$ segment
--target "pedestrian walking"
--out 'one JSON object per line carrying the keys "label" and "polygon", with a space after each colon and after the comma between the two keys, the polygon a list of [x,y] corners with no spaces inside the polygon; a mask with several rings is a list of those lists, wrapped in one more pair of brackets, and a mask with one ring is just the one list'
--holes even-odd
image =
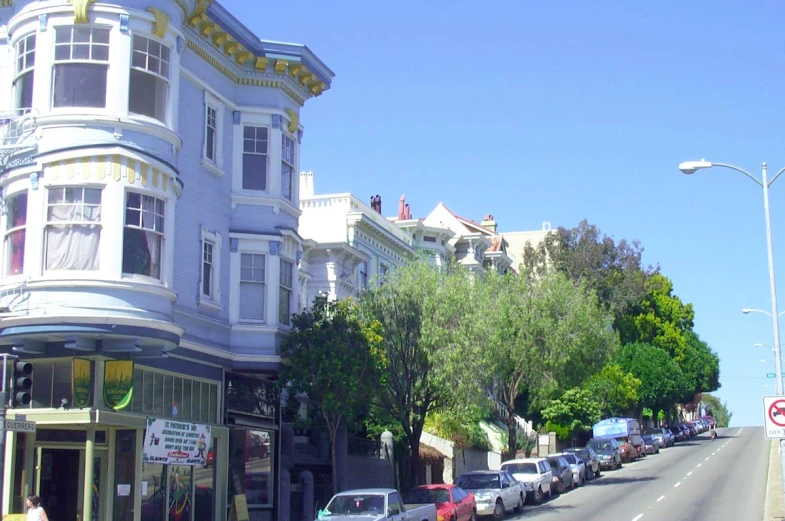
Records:
{"label": "pedestrian walking", "polygon": [[29,495],[26,501],[27,511],[27,521],[49,521],[48,517],[44,509],[41,505],[40,499],[37,495]]}

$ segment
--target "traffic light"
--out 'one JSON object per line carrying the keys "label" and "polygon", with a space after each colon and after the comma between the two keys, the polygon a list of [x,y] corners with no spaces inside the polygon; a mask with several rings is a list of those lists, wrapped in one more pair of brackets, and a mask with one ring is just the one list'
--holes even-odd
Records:
{"label": "traffic light", "polygon": [[14,365],[11,399],[13,408],[29,405],[31,401],[31,395],[33,367],[31,363],[23,361],[16,361]]}

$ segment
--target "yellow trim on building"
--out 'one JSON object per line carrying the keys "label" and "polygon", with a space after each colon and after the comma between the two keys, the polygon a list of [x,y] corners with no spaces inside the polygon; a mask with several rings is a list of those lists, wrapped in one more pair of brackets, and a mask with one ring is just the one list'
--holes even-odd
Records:
{"label": "yellow trim on building", "polygon": [[83,180],[95,179],[103,181],[108,178],[118,183],[124,178],[130,184],[150,188],[157,188],[160,182],[162,188],[165,192],[170,188],[178,198],[181,192],[178,184],[172,175],[145,162],[117,154],[77,158],[52,162],[43,164],[44,178],[52,181],[63,180],[69,181],[76,177]]}
{"label": "yellow trim on building", "polygon": [[170,15],[153,6],[147,7],[147,12],[148,12],[154,15],[154,20],[151,32],[154,35],[162,39],[165,35],[170,21]]}
{"label": "yellow trim on building", "polygon": [[87,14],[89,5],[95,2],[95,0],[67,0],[72,4],[74,11],[74,24],[83,23],[90,23]]}

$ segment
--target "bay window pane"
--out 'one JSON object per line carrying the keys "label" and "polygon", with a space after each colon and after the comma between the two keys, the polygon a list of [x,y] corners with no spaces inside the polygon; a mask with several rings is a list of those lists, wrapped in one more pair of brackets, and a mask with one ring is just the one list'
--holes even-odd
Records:
{"label": "bay window pane", "polygon": [[106,86],[108,65],[99,64],[76,63],[54,64],[54,84],[53,107],[87,107],[102,108],[106,106]]}

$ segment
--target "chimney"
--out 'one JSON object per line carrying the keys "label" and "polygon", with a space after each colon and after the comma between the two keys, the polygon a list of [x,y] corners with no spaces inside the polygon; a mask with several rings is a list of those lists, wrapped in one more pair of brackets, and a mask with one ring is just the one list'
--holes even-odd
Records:
{"label": "chimney", "polygon": [[405,204],[404,217],[405,220],[410,220],[411,218],[410,206],[407,202],[407,204]]}
{"label": "chimney", "polygon": [[496,233],[497,229],[497,224],[494,220],[494,218],[491,214],[486,215],[481,223],[481,226],[494,233]]}
{"label": "chimney", "polygon": [[375,200],[376,198],[376,211],[381,214],[382,212],[382,200],[381,196],[377,194]]}
{"label": "chimney", "polygon": [[405,218],[405,194],[400,197],[399,201],[398,216],[398,220],[404,220]]}
{"label": "chimney", "polygon": [[314,184],[313,177],[314,175],[312,171],[307,172],[300,172],[300,198],[310,197],[314,197]]}

